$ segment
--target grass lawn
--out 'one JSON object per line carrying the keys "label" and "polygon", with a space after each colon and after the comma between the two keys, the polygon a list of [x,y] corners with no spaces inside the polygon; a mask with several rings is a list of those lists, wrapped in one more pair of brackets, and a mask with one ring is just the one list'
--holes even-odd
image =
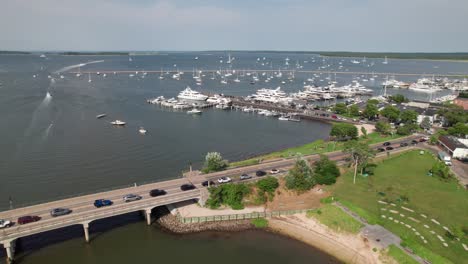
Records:
{"label": "grass lawn", "polygon": [[[401,237],[405,245],[409,247],[418,255],[434,263],[468,263],[468,252],[463,249],[461,242],[468,246],[468,236],[461,231],[468,228],[468,192],[454,181],[446,182],[426,175],[428,171],[436,161],[435,157],[428,153],[420,156],[419,151],[411,151],[391,158],[379,163],[375,171],[375,175],[365,178],[358,175],[356,184],[352,184],[352,176],[351,172],[340,177],[335,185],[330,188],[336,197],[345,205],[372,223],[378,223]],[[459,235],[460,241],[454,240],[447,236],[444,226]],[[388,204],[384,204],[377,202],[381,200]],[[440,225],[430,220],[435,219]],[[439,241],[438,234],[444,241]],[[409,208],[412,212],[401,207]],[[407,223],[410,227],[405,226]]]}
{"label": "grass lawn", "polygon": [[309,210],[307,213],[307,217],[311,217],[316,219],[323,224],[336,231],[357,234],[363,226],[356,220],[344,212],[339,208],[331,204],[325,204],[324,206],[314,210]]}
{"label": "grass lawn", "polygon": [[414,259],[407,254],[402,250],[394,245],[390,245],[388,251],[388,255],[395,259],[399,264],[418,264],[419,262]]}
{"label": "grass lawn", "polygon": [[[294,147],[275,152],[257,157],[241,161],[234,162],[230,163],[230,167],[239,167],[252,165],[259,164],[261,160],[265,160],[279,158],[286,158],[291,157],[297,154],[305,155],[318,154],[340,150],[342,150],[344,143],[331,141],[317,140],[317,141],[296,147]],[[362,137],[358,139],[361,141],[366,141],[370,144],[375,144],[402,137],[398,135],[390,136],[381,135],[380,133],[369,133],[366,139],[362,138]]]}

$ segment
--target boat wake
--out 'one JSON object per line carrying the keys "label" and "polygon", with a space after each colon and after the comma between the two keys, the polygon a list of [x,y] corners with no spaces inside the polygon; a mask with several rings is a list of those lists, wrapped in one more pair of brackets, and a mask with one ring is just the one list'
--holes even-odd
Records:
{"label": "boat wake", "polygon": [[60,74],[60,73],[68,71],[72,69],[82,67],[91,64],[100,63],[105,61],[103,60],[98,60],[96,61],[92,61],[84,63],[73,65],[67,66],[58,70],[53,73],[56,74]]}
{"label": "boat wake", "polygon": [[47,139],[51,129],[53,127],[53,123],[51,123],[47,128],[45,131],[43,138],[43,139]]}

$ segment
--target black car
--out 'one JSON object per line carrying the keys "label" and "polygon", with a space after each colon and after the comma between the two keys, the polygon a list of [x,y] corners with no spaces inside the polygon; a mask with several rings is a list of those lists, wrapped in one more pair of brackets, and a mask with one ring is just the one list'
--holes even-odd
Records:
{"label": "black car", "polygon": [[256,176],[261,177],[261,176],[265,176],[267,173],[265,171],[259,170],[260,171],[256,171]]}
{"label": "black car", "polygon": [[393,147],[389,146],[387,147],[386,148],[387,151],[395,149]]}
{"label": "black car", "polygon": [[164,190],[158,189],[154,189],[149,192],[149,193],[151,197],[155,197],[167,194],[168,193]]}
{"label": "black car", "polygon": [[50,214],[53,217],[55,217],[69,214],[73,211],[67,208],[56,208],[52,210],[51,209]]}
{"label": "black car", "polygon": [[419,143],[417,140],[412,140],[411,143],[413,145],[415,145]]}
{"label": "black car", "polygon": [[385,148],[378,148],[377,150],[380,152],[384,152],[385,150]]}
{"label": "black car", "polygon": [[400,143],[400,147],[404,147],[408,146],[408,143],[404,142],[402,143]]}
{"label": "black car", "polygon": [[385,142],[384,141],[383,146],[388,146],[392,144],[389,142]]}
{"label": "black car", "polygon": [[206,187],[215,185],[215,183],[213,181],[209,180],[210,181],[206,180],[208,181],[203,181],[202,184],[202,186]]}
{"label": "black car", "polygon": [[192,190],[196,188],[193,184],[184,184],[180,186],[180,189],[183,191]]}

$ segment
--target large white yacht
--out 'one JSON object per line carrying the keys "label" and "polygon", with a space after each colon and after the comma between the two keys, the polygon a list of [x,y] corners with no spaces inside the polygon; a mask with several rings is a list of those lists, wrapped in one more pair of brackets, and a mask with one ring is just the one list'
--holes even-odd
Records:
{"label": "large white yacht", "polygon": [[280,87],[279,87],[275,89],[270,89],[262,88],[264,89],[259,89],[256,94],[252,95],[251,98],[258,101],[262,101],[274,103],[287,103],[292,101],[293,100],[290,96],[289,98],[286,93],[282,91]]}
{"label": "large white yacht", "polygon": [[409,87],[409,89],[414,90],[420,92],[433,93],[433,92],[441,90],[436,84],[433,80],[426,78],[420,78],[416,83],[412,83]]}
{"label": "large white yacht", "polygon": [[204,101],[209,97],[198,92],[193,90],[189,87],[187,87],[187,88],[179,93],[178,98],[181,99],[191,100]]}

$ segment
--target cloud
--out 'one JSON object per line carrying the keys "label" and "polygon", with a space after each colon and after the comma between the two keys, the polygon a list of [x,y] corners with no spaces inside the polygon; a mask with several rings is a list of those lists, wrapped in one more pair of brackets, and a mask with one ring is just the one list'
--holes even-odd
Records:
{"label": "cloud", "polygon": [[19,0],[12,1],[0,0],[5,2],[0,10],[0,49],[43,50],[196,50],[219,49],[274,49],[297,50],[351,50],[374,51],[467,51],[468,43],[467,25],[468,17],[464,13],[468,8],[468,1],[460,0],[327,0],[296,0],[220,1],[208,0],[198,1],[118,0],[43,0],[39,1]]}

